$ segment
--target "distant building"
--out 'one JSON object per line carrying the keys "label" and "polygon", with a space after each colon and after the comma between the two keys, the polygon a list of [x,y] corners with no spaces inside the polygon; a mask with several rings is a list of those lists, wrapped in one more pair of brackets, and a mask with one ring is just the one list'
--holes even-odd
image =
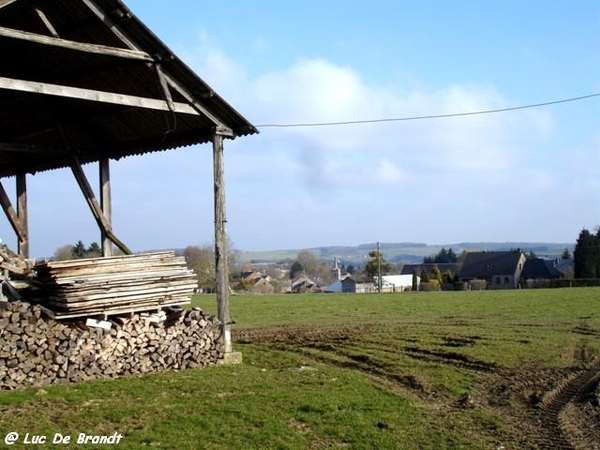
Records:
{"label": "distant building", "polygon": [[462,265],[457,274],[459,280],[468,283],[476,281],[485,281],[487,289],[513,289],[519,287],[519,282],[526,260],[525,255],[520,251],[511,251],[485,252],[471,252],[467,253]]}
{"label": "distant building", "polygon": [[238,288],[242,287],[250,292],[267,294],[272,293],[276,290],[271,283],[271,278],[266,274],[256,271],[245,271],[241,273],[241,278],[239,283],[232,287],[240,289]]}
{"label": "distant building", "polygon": [[532,258],[526,260],[521,276],[523,280],[547,280],[563,278],[564,274],[555,268],[556,260],[549,260],[538,258]]}
{"label": "distant building", "polygon": [[333,281],[338,281],[342,279],[341,269],[339,266],[339,260],[336,256],[334,259],[334,266],[332,269],[331,273]]}
{"label": "distant building", "polygon": [[352,277],[348,277],[342,280],[341,281],[341,285],[342,289],[341,292],[346,293],[356,293],[356,282]]}
{"label": "distant building", "polygon": [[349,276],[341,280],[343,294],[344,293],[369,293],[376,292],[376,288],[374,282],[366,282],[358,281],[354,279],[350,276]]}
{"label": "distant building", "polygon": [[296,293],[319,292],[319,286],[305,274],[303,274],[293,279],[291,285],[291,292]]}
{"label": "distant building", "polygon": [[[409,275],[387,275],[380,277],[382,278],[381,291],[384,292],[400,292],[408,290],[412,290],[413,286],[413,277],[412,273]],[[420,276],[417,275],[416,277],[417,285],[417,289],[420,282]],[[377,284],[377,278],[374,283]]]}
{"label": "distant building", "polygon": [[554,264],[554,268],[562,273],[564,278],[574,278],[574,260],[571,258],[567,258],[565,259],[561,259],[555,260]]}
{"label": "distant building", "polygon": [[322,292],[327,293],[341,293],[342,291],[342,284],[340,280],[337,280],[327,286],[322,288]]}

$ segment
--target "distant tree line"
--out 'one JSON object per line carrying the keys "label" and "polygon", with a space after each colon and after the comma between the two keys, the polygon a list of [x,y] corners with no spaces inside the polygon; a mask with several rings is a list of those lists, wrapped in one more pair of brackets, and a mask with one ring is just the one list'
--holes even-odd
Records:
{"label": "distant tree line", "polygon": [[85,245],[80,239],[75,245],[65,245],[58,248],[55,252],[53,258],[54,260],[59,261],[78,259],[91,258],[102,256],[102,250],[97,242],[92,242],[87,248]]}
{"label": "distant tree line", "polygon": [[447,249],[443,248],[435,255],[423,258],[423,263],[428,264],[454,263],[458,262],[459,256],[454,252],[452,248]]}

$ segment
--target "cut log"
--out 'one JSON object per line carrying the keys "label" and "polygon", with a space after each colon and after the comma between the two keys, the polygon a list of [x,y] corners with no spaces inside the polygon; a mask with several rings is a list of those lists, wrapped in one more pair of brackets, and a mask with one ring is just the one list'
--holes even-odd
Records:
{"label": "cut log", "polygon": [[[87,327],[84,320],[66,322],[53,320],[42,314],[41,307],[19,302],[5,304],[2,314],[9,320],[0,338],[0,389],[15,389],[64,382],[75,382],[106,377],[116,377],[167,370],[177,370],[216,364],[223,356],[223,346],[219,320],[200,310],[186,311],[177,309],[165,310],[166,317],[164,321],[153,321],[151,315],[128,314],[110,318],[111,330]],[[15,323],[9,322],[16,315],[20,319]]]}

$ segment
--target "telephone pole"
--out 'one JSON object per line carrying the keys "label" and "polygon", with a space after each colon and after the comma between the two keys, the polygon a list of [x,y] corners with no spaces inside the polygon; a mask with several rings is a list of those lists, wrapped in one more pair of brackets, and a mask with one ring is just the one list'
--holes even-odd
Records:
{"label": "telephone pole", "polygon": [[377,241],[377,252],[378,272],[378,292],[380,293],[382,288],[381,271],[381,260],[380,243],[381,242]]}

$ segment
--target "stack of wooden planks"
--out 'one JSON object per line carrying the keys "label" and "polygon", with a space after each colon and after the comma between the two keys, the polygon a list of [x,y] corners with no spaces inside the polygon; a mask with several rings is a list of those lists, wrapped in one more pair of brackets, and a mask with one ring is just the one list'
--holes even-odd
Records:
{"label": "stack of wooden planks", "polygon": [[187,268],[183,257],[177,256],[171,251],[122,256],[38,263],[34,268],[37,274],[37,281],[44,291],[44,305],[54,318],[63,318],[80,317],[88,315],[106,315],[156,309],[167,306],[188,304],[197,285],[197,278],[193,271]]}

